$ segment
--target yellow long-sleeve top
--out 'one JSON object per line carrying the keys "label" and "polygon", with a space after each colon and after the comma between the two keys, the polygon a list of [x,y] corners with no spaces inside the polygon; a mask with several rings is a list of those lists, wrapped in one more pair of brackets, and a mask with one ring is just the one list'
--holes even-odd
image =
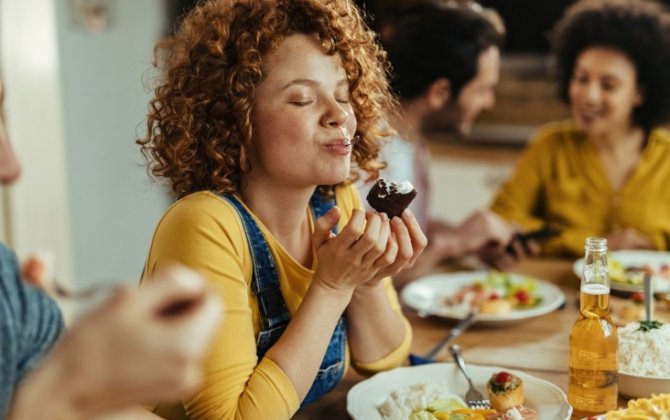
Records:
{"label": "yellow long-sleeve top", "polygon": [[606,176],[596,147],[568,120],[545,125],[524,152],[511,178],[502,186],[492,204],[491,209],[506,219],[517,223],[527,229],[536,229],[548,223],[562,229],[562,234],[545,242],[543,246],[543,255],[577,256],[582,254],[585,239],[589,236],[604,236],[616,229],[633,228],[650,237],[656,249],[667,250],[670,245],[670,132],[658,128],[651,132],[638,165],[620,190],[615,191]]}
{"label": "yellow long-sleeve top", "polygon": [[[156,412],[167,418],[183,418],[184,408],[190,419],[288,419],[298,410],[300,402],[292,382],[277,364],[268,358],[258,359],[256,353],[256,340],[261,326],[257,301],[251,287],[252,261],[242,223],[233,206],[215,194],[208,192],[197,192],[180,199],[167,210],[156,229],[145,268],[145,275],[150,276],[157,267],[172,262],[179,262],[204,274],[212,288],[223,300],[224,317],[216,335],[211,353],[205,361],[205,383],[203,388],[179,407],[159,407]],[[263,233],[276,262],[282,294],[290,312],[295,313],[305,295],[315,271],[301,265],[288,254],[261,221],[253,217]],[[353,367],[362,372],[369,373],[388,369],[401,365],[408,355],[411,342],[411,329],[404,316],[405,336],[401,345],[382,359],[370,364],[364,364],[351,360]],[[354,208],[360,208],[360,200],[352,185],[336,189],[337,205],[341,211],[340,230],[346,225]],[[394,309],[402,316],[399,303],[390,278],[386,278],[385,284],[389,299]],[[349,364],[350,353],[348,348],[346,358]]]}

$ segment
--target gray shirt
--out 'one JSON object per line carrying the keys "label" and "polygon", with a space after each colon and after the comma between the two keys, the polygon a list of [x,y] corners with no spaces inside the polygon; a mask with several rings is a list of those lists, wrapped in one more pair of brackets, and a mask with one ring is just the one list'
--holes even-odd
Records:
{"label": "gray shirt", "polygon": [[0,243],[0,419],[5,418],[15,389],[18,384],[45,355],[59,336],[63,328],[62,314],[55,302],[42,292],[24,283],[21,279],[16,257],[12,251],[4,245]]}

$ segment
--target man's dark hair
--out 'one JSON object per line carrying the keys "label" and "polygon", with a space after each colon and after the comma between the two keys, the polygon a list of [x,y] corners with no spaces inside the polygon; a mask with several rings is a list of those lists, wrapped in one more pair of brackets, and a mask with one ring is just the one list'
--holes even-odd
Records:
{"label": "man's dark hair", "polygon": [[569,103],[569,87],[577,58],[582,52],[591,47],[611,47],[625,54],[635,67],[637,75],[637,83],[644,95],[643,104],[635,109],[633,115],[633,121],[648,130],[666,120],[670,112],[670,22],[670,14],[665,6],[655,1],[641,0],[586,0],[577,3],[567,10],[565,15],[557,24],[554,30],[553,47],[556,59],[556,75],[558,79],[559,96],[564,102]]}
{"label": "man's dark hair", "polygon": [[391,86],[400,99],[412,99],[426,92],[430,85],[441,77],[449,80],[452,100],[456,99],[464,85],[474,78],[478,71],[478,61],[480,54],[492,46],[500,47],[504,37],[504,30],[498,16],[491,9],[484,9],[476,3],[455,5],[424,2],[403,11],[393,23],[388,39],[382,39],[382,43],[388,54],[388,58],[392,67],[391,76]]}

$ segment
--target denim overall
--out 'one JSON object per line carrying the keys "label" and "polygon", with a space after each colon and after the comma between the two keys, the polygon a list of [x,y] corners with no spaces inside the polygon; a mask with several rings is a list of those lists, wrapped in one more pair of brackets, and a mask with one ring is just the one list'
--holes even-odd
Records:
{"label": "denim overall", "polygon": [[[291,317],[281,293],[276,265],[263,234],[249,213],[234,195],[226,194],[221,196],[231,203],[237,211],[244,227],[252,258],[253,269],[251,282],[253,291],[257,298],[261,321],[261,329],[257,341],[257,354],[260,360],[271,346],[277,341],[286,328]],[[313,383],[301,406],[303,408],[312,402],[317,400],[336,386],[343,376],[345,361],[346,332],[343,317],[341,316],[335,328],[323,360]],[[326,198],[317,189],[311,199],[311,205],[315,221],[335,205],[335,200]],[[337,227],[332,230],[336,233]]]}

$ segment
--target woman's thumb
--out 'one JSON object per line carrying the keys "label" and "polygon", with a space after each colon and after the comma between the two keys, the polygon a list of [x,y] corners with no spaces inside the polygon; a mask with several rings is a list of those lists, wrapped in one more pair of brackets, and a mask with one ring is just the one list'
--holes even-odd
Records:
{"label": "woman's thumb", "polygon": [[319,248],[330,239],[335,236],[332,230],[338,223],[341,215],[338,207],[335,206],[316,221],[313,236],[313,245],[315,250]]}

